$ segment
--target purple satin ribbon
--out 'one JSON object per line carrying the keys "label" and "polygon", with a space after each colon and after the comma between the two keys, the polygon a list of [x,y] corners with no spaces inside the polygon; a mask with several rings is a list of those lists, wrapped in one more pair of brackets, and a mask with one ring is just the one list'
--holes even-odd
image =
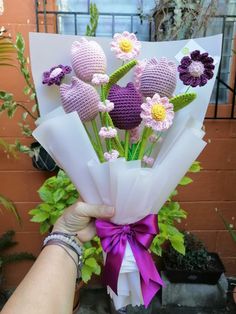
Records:
{"label": "purple satin ribbon", "polygon": [[96,219],[96,225],[97,233],[100,238],[103,249],[107,254],[104,272],[104,281],[117,295],[117,290],[118,278],[125,251],[127,242],[128,241],[136,261],[140,274],[141,288],[145,307],[147,307],[156,293],[163,284],[163,282],[158,272],[152,259],[151,255],[148,251],[153,239],[158,232],[157,215],[151,214],[133,224],[125,225],[118,225],[108,221]]}

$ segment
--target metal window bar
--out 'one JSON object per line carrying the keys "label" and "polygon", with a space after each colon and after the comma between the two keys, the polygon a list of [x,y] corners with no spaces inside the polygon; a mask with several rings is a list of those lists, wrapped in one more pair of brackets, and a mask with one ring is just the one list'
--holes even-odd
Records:
{"label": "metal window bar", "polygon": [[[231,81],[232,87],[222,78],[223,74],[222,65],[222,60],[221,60],[218,73],[216,80],[216,84],[215,93],[212,95],[215,102],[210,104],[214,109],[212,110],[210,116],[208,113],[206,119],[236,119],[235,99],[236,97],[236,62],[234,59],[234,66],[233,73],[229,73],[229,77],[234,74],[233,80]],[[42,20],[43,28],[43,32],[48,33],[48,16],[55,16],[55,32],[58,33],[59,31],[58,23],[61,16],[69,16],[74,17],[74,33],[75,35],[79,34],[78,29],[78,17],[89,16],[90,0],[88,0],[87,4],[87,12],[66,11],[52,10],[47,10],[47,0],[43,0],[40,7],[39,0],[35,0],[36,28],[37,32],[41,32],[40,24],[40,20]],[[112,21],[112,36],[115,32],[115,17],[123,17],[130,18],[130,31],[133,32],[134,28],[134,18],[140,18],[140,15],[137,13],[106,13],[102,12],[99,17],[111,17]],[[236,15],[218,15],[213,18],[222,19],[222,32],[223,36],[222,47],[222,52],[224,51],[225,39],[226,23],[229,18],[232,23],[233,21],[233,27],[235,27],[236,21]],[[228,93],[228,98],[231,98],[232,100],[230,104],[219,104],[220,92],[220,88],[225,87]],[[151,33],[152,21],[149,24],[149,32],[148,37],[151,41]],[[235,30],[233,30],[233,34],[231,39],[234,43],[236,41]],[[223,115],[220,111],[222,109],[226,110],[227,114]],[[235,59],[236,57],[231,54],[228,56],[224,56],[230,58],[230,56]]]}

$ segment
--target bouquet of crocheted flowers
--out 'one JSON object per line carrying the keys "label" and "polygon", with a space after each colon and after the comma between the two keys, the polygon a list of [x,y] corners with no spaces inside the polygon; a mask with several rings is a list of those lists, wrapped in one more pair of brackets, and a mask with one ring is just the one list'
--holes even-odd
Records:
{"label": "bouquet of crocheted flowers", "polygon": [[[148,251],[153,239],[158,232],[158,212],[187,170],[206,145],[202,138],[204,133],[201,129],[203,120],[215,78],[220,54],[220,37],[217,37],[214,58],[203,49],[188,49],[177,62],[177,58],[171,57],[150,55],[146,45],[161,45],[161,43],[140,43],[134,33],[124,32],[120,34],[115,34],[108,50],[108,39],[103,39],[107,44],[105,51],[97,39],[78,38],[74,40],[58,36],[57,43],[61,43],[62,50],[58,65],[52,64],[51,70],[43,71],[40,86],[37,67],[42,68],[32,53],[33,73],[40,103],[56,102],[60,105],[42,116],[33,135],[56,161],[59,167],[65,170],[86,202],[110,205],[116,207],[116,213],[112,221],[96,220],[96,227],[105,255],[104,278],[117,309],[130,303],[134,305],[143,304],[147,307],[155,294],[163,284],[160,276]],[[39,43],[41,34],[33,37],[31,45],[35,48],[34,37]],[[146,59],[137,60],[143,48]],[[44,34],[43,38],[56,38]],[[199,109],[199,101],[204,103]],[[179,48],[184,45],[178,41]],[[68,60],[62,66],[62,60]],[[174,47],[173,43],[169,42],[170,47]],[[112,65],[113,71],[109,72]]]}

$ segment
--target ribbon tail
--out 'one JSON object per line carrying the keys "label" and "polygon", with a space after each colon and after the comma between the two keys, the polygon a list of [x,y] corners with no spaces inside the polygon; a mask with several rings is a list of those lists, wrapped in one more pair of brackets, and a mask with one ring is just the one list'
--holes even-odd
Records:
{"label": "ribbon tail", "polygon": [[147,308],[153,298],[163,284],[163,282],[157,270],[153,260],[150,253],[135,241],[130,245],[136,261],[140,274],[141,288],[145,307]]}
{"label": "ribbon tail", "polygon": [[123,238],[123,241],[121,240],[115,249],[107,253],[103,276],[104,283],[110,287],[114,292],[117,296],[118,292],[118,279],[125,251],[126,247],[126,244],[127,240]]}

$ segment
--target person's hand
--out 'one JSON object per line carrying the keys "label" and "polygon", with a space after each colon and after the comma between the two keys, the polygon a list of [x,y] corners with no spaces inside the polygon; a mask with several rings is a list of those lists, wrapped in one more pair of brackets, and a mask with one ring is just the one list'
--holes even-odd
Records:
{"label": "person's hand", "polygon": [[53,229],[53,232],[76,233],[79,240],[85,242],[91,240],[95,236],[96,232],[93,218],[108,219],[113,216],[115,211],[113,207],[102,205],[92,205],[82,202],[78,201],[73,205],[67,208],[63,214],[56,222]]}

